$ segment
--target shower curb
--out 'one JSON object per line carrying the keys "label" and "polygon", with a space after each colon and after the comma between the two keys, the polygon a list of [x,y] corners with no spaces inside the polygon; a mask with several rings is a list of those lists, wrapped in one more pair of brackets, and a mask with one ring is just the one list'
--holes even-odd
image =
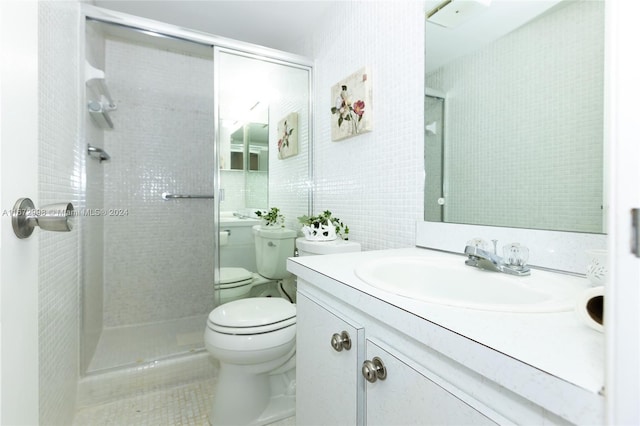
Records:
{"label": "shower curb", "polygon": [[154,391],[163,390],[168,387],[177,386],[208,379],[214,380],[218,374],[218,364],[207,351],[202,350],[189,354],[143,363],[133,366],[107,370],[91,373],[79,379],[78,386],[78,393],[76,409],[112,402],[121,399]]}

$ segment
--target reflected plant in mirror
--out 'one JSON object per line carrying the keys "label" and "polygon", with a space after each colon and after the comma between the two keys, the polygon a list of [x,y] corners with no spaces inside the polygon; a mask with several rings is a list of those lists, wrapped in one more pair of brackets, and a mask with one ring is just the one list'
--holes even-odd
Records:
{"label": "reflected plant in mirror", "polygon": [[427,19],[426,28],[425,153],[425,195],[424,220],[431,221],[592,233],[603,233],[606,222],[606,210],[603,178],[604,126],[604,1],[548,1],[520,2],[494,0],[488,8],[457,27],[446,28]]}

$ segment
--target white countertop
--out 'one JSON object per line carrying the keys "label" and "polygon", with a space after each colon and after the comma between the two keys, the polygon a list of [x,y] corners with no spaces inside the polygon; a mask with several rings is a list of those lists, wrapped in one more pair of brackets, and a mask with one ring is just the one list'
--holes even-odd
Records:
{"label": "white countertop", "polygon": [[[604,385],[604,357],[605,343],[603,334],[590,328],[581,322],[573,311],[550,313],[512,313],[485,311],[439,305],[411,299],[380,290],[365,283],[355,275],[354,269],[360,263],[392,256],[448,256],[459,259],[463,268],[465,257],[421,248],[399,249],[350,253],[335,255],[289,258],[288,269],[302,279],[313,282],[314,277],[324,276],[456,333],[555,377],[597,395]],[[587,279],[567,275],[566,279],[584,285],[585,290],[591,286]],[[532,274],[548,272],[532,270]]]}

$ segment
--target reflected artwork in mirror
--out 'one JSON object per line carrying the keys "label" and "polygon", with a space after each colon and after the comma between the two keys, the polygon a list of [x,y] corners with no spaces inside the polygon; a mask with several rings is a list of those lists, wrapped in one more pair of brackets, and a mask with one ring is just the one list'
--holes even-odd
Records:
{"label": "reflected artwork in mirror", "polygon": [[428,221],[604,234],[606,221],[605,191],[603,166],[604,136],[604,1],[548,1],[520,2],[494,0],[487,9],[453,29],[426,21],[425,160],[425,196],[424,219]]}

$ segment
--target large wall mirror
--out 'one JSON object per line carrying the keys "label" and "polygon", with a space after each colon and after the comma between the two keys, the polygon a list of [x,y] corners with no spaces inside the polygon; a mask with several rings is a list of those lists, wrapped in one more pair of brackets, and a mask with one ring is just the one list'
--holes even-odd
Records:
{"label": "large wall mirror", "polygon": [[[296,227],[295,217],[308,214],[308,188],[305,183],[309,180],[310,135],[309,131],[310,109],[310,70],[306,67],[278,61],[272,61],[223,49],[219,53],[218,93],[219,99],[218,119],[220,187],[224,194],[219,210],[224,213],[253,216],[256,210],[266,210],[272,207],[278,207],[288,219],[287,226]],[[278,142],[282,137],[281,122],[292,115],[296,117],[296,126],[290,126],[295,133],[297,152],[293,155],[282,155]]]}
{"label": "large wall mirror", "polygon": [[[425,195],[424,220],[429,221],[591,233],[605,233],[606,215],[604,174],[604,1],[529,1],[493,0],[488,7],[479,8],[458,22],[450,25],[439,12],[426,19],[425,152]],[[462,3],[453,1],[446,8]]]}

